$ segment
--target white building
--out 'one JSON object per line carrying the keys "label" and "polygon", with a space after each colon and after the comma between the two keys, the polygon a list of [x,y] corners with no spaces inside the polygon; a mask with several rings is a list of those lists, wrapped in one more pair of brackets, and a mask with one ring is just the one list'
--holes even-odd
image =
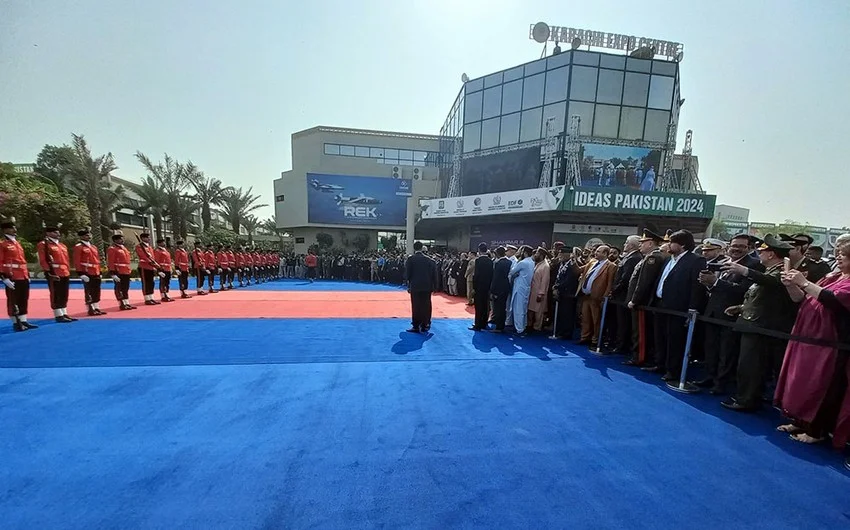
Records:
{"label": "white building", "polygon": [[292,170],[281,172],[281,178],[274,180],[275,216],[278,228],[286,230],[294,239],[296,253],[304,253],[314,244],[318,233],[328,233],[334,240],[334,248],[354,249],[356,238],[368,237],[368,248],[376,249],[379,236],[394,234],[409,247],[413,244],[405,235],[412,232],[420,198],[432,198],[440,196],[437,165],[439,146],[439,136],[328,127],[316,127],[292,134],[291,140]]}

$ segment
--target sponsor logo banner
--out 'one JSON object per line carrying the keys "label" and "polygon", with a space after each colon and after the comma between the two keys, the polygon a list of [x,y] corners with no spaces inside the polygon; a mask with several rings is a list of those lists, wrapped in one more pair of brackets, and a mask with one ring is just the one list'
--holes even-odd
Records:
{"label": "sponsor logo banner", "polygon": [[507,213],[524,213],[557,210],[564,196],[565,188],[562,186],[547,188],[540,188],[505,192],[448,198],[425,200],[420,201],[421,219],[492,215]]}

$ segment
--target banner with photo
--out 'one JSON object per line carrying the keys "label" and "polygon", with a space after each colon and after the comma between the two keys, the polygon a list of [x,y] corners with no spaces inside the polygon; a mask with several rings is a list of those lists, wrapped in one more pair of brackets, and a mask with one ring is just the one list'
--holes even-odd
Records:
{"label": "banner with photo", "polygon": [[407,200],[412,194],[412,184],[411,180],[382,177],[368,177],[345,175],[332,175],[307,173],[307,201],[308,223],[315,223],[345,225],[399,227],[406,227]]}
{"label": "banner with photo", "polygon": [[437,199],[420,200],[421,219],[461,217],[503,214],[510,213],[525,213],[543,211],[553,211],[558,209],[565,193],[564,186],[546,188],[537,188],[497,193]]}
{"label": "banner with photo", "polygon": [[662,151],[657,149],[616,145],[585,143],[580,147],[580,157],[581,165],[580,169],[582,186],[631,188],[646,191],[654,191],[657,184],[656,180],[662,159]]}

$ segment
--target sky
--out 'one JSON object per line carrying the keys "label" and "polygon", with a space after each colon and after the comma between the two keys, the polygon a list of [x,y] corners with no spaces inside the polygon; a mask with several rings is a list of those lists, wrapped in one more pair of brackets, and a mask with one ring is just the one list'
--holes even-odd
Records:
{"label": "sky", "polygon": [[[461,85],[462,72],[473,78],[538,58],[542,47],[527,38],[529,25],[538,22],[683,42],[682,95],[686,100],[679,124],[679,150],[686,130],[693,129],[693,152],[699,156],[701,185],[722,203],[751,208],[750,221],[779,222],[789,219],[830,228],[850,225],[844,174],[850,117],[850,38],[850,3],[846,0],[715,0],[711,2],[648,0],[633,2],[598,0],[592,2],[475,0],[257,1],[226,2],[174,1],[119,2],[82,0],[5,0],[0,3],[0,160],[18,163],[32,162],[43,145],[69,143],[72,133],[84,134],[95,153],[113,152],[119,166],[116,176],[139,180],[145,173],[133,156],[137,150],[157,159],[164,153],[196,163],[205,173],[233,186],[253,187],[267,204],[273,204],[273,180],[290,167],[290,134],[319,125],[437,134]],[[261,217],[273,215],[272,207],[259,211]]]}

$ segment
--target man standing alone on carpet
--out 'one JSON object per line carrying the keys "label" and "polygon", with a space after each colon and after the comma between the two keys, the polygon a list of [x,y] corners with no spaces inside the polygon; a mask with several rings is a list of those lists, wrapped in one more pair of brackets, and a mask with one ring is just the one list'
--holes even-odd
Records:
{"label": "man standing alone on carpet", "polygon": [[416,241],[413,246],[414,254],[408,258],[405,264],[405,278],[407,282],[411,300],[412,314],[412,325],[408,332],[415,333],[430,331],[432,314],[431,295],[434,289],[436,272],[435,262],[423,254],[423,245],[420,241]]}
{"label": "man standing alone on carpet", "polygon": [[489,310],[490,288],[493,278],[494,271],[492,261],[488,254],[487,244],[482,242],[478,246],[478,256],[474,262],[472,278],[472,290],[474,294],[475,316],[474,324],[469,329],[475,331],[480,331],[486,329],[488,324]]}
{"label": "man standing alone on carpet", "polygon": [[535,263],[535,266],[532,278],[530,296],[528,304],[529,320],[536,332],[542,330],[548,307],[548,296],[550,281],[550,266],[548,262],[549,255],[547,250],[541,247],[537,249],[532,258]]}
{"label": "man standing alone on carpet", "polygon": [[73,247],[73,259],[74,269],[83,283],[86,303],[89,317],[107,314],[99,309],[99,304],[101,297],[101,261],[97,247],[91,244],[91,232],[88,227],[77,231],[81,241]]}
{"label": "man standing alone on carpet", "polygon": [[511,307],[512,324],[517,332],[522,336],[525,332],[527,321],[527,315],[532,279],[534,272],[534,262],[532,258],[533,250],[529,245],[523,245],[519,251],[519,256],[520,260],[511,267],[509,277],[513,283],[510,303]]}
{"label": "man standing alone on carpet", "polygon": [[70,268],[70,262],[67,247],[59,241],[61,224],[45,226],[45,239],[38,243],[37,250],[40,265],[46,276],[50,293],[50,300],[56,322],[63,323],[69,323],[77,320],[67,315],[67,304],[69,292]]}
{"label": "man standing alone on carpet", "polygon": [[311,284],[313,283],[316,277],[316,272],[318,263],[318,259],[315,254],[313,249],[309,249],[307,255],[304,260],[307,268],[307,278]]}
{"label": "man standing alone on carpet", "polygon": [[14,331],[19,332],[39,327],[27,321],[28,304],[30,287],[29,274],[25,254],[21,245],[17,240],[17,231],[14,217],[0,223],[3,234],[0,240],[0,281],[4,283],[8,315],[12,319]]}

